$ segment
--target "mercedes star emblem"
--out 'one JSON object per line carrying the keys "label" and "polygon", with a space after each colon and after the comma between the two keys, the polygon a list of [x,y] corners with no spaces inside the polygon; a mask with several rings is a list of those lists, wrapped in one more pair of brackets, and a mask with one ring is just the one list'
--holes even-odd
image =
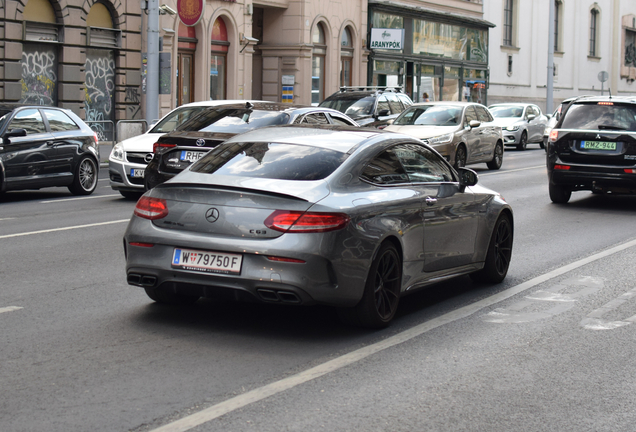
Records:
{"label": "mercedes star emblem", "polygon": [[211,208],[206,211],[205,217],[208,222],[213,223],[217,221],[219,217],[219,211],[215,208]]}
{"label": "mercedes star emblem", "polygon": [[196,144],[198,146],[204,146],[205,144],[205,140],[203,139],[197,139]]}

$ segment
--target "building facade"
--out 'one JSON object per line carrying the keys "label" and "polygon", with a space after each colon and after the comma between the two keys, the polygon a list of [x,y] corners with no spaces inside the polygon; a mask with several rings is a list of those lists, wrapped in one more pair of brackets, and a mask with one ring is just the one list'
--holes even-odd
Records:
{"label": "building facade", "polygon": [[[599,0],[593,1],[555,0],[553,97],[555,105],[562,100],[571,96],[609,94],[610,89],[613,95],[636,95],[636,50],[635,46],[636,24],[636,3],[632,0]],[[493,0],[484,4],[484,17],[498,26],[491,31],[490,48],[490,103],[517,101],[535,103],[546,109],[546,100],[549,28],[548,23],[550,0],[523,1],[519,0]]]}
{"label": "building facade", "polygon": [[137,3],[101,1],[31,0],[26,1],[0,0],[0,100],[4,103],[20,103],[58,106],[71,109],[83,118],[93,122],[91,126],[104,135],[112,134],[114,122],[119,119],[132,119],[141,118],[141,77],[139,72],[141,63],[141,12]]}

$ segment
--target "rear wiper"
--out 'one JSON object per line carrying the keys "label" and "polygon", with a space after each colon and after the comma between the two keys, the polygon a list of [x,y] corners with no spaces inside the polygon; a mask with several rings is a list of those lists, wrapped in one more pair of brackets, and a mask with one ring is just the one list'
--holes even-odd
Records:
{"label": "rear wiper", "polygon": [[621,127],[613,125],[599,125],[596,127],[600,130],[626,130],[626,128]]}

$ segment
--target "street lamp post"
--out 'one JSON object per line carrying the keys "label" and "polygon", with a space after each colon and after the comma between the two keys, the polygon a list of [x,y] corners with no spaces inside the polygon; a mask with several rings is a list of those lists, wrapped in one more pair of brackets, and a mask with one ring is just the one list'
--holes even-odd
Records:
{"label": "street lamp post", "polygon": [[548,0],[549,4],[549,20],[548,55],[547,78],[546,111],[547,114],[552,114],[553,110],[553,90],[554,68],[554,40],[555,24],[554,20],[555,12],[555,0]]}
{"label": "street lamp post", "polygon": [[158,4],[159,0],[148,0],[147,48],[147,74],[146,97],[146,120],[149,125],[155,120],[159,118],[159,102],[158,98],[159,84],[159,9]]}

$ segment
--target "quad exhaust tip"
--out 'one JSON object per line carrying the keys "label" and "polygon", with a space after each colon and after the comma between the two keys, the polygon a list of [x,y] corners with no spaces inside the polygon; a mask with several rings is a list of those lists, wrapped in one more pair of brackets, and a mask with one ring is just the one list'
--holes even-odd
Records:
{"label": "quad exhaust tip", "polygon": [[146,287],[153,287],[156,285],[157,279],[155,276],[148,275],[144,275],[131,273],[132,274],[128,274],[127,279],[128,284],[137,286]]}
{"label": "quad exhaust tip", "polygon": [[263,301],[270,302],[277,302],[291,304],[301,304],[301,299],[293,292],[289,291],[266,289],[262,288],[258,288],[257,292]]}

